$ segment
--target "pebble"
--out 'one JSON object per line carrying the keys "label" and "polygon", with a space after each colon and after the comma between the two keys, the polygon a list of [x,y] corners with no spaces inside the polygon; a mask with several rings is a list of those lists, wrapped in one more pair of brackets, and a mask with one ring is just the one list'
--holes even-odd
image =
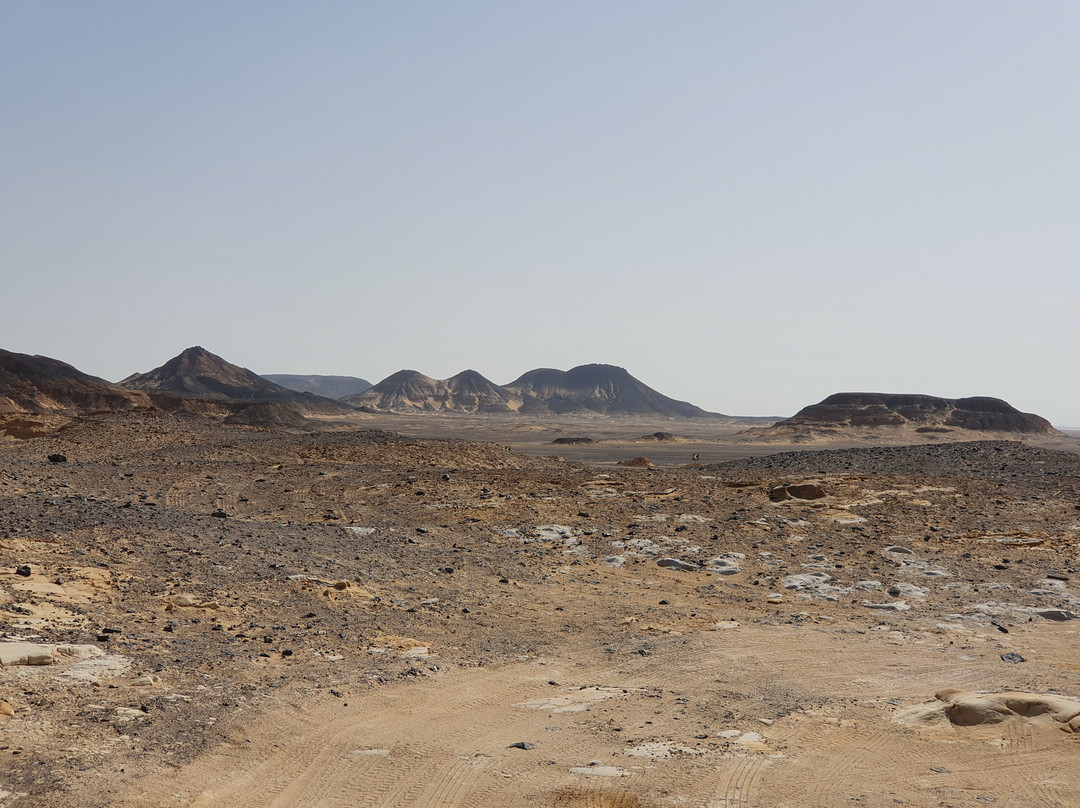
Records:
{"label": "pebble", "polygon": [[1006,663],[1013,664],[1021,663],[1026,661],[1024,657],[1018,653],[1010,652],[1011,653],[1002,654],[1000,658]]}

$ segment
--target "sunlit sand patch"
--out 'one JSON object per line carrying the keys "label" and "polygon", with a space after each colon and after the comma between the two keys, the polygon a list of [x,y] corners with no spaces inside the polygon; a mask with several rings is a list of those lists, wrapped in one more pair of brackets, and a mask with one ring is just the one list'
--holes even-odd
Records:
{"label": "sunlit sand patch", "polygon": [[515,706],[532,709],[549,711],[553,713],[578,712],[583,711],[590,705],[623,693],[624,689],[609,687],[586,687],[560,696],[540,698],[520,703]]}

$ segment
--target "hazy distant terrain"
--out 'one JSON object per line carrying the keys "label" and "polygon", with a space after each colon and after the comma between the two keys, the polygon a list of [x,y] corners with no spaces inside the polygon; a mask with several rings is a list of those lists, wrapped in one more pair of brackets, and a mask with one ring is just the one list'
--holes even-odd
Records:
{"label": "hazy distant terrain", "polygon": [[364,379],[352,376],[277,374],[262,374],[262,377],[274,383],[295,391],[311,393],[333,399],[339,399],[349,395],[359,394],[370,388],[372,384]]}

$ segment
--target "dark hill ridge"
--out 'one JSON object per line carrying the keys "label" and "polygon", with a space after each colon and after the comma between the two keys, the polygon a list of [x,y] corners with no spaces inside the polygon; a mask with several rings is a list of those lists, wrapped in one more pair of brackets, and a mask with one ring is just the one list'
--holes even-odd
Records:
{"label": "dark hill ridge", "polygon": [[269,374],[261,374],[263,378],[283,387],[299,392],[306,392],[333,399],[339,399],[346,396],[359,394],[371,388],[373,384],[366,380],[354,376],[320,375]]}
{"label": "dark hill ridge", "polygon": [[804,408],[790,418],[766,428],[750,430],[740,434],[758,436],[802,434],[820,436],[885,432],[892,428],[907,428],[923,434],[946,434],[955,430],[965,430],[1036,435],[1062,435],[1045,419],[1036,415],[1021,412],[1002,400],[989,397],[976,397],[949,399],[917,394],[839,393],[830,396],[821,402]]}
{"label": "dark hill ridge", "polygon": [[519,394],[526,400],[525,410],[544,409],[556,414],[579,412],[606,414],[645,414],[675,417],[708,417],[713,415],[689,403],[675,400],[661,394],[638,380],[623,368],[604,364],[590,364],[576,367],[568,371],[549,369],[539,369],[527,372],[505,387]]}
{"label": "dark hill ridge", "polygon": [[145,394],[124,389],[105,380],[88,375],[61,361],[44,356],[20,354],[0,349],[0,414],[15,414],[20,413],[76,415],[97,411],[125,411],[152,408],[152,403]]}
{"label": "dark hill ridge", "polygon": [[723,417],[705,411],[693,405],[664,396],[633,377],[623,368],[601,364],[589,364],[564,371],[546,368],[529,371],[507,385],[496,385],[475,371],[467,370],[447,380],[436,380],[412,370],[399,371],[360,395],[345,397],[342,401],[380,411],[401,412],[520,413],[540,415],[549,414],[656,415],[670,417]]}
{"label": "dark hill ridge", "polygon": [[473,370],[466,370],[446,380],[437,380],[413,370],[402,370],[393,374],[359,395],[347,396],[341,400],[355,406],[386,412],[438,412],[487,413],[517,411],[522,401]]}
{"label": "dark hill ridge", "polygon": [[296,407],[303,415],[336,414],[353,411],[348,405],[308,393],[296,392],[264,379],[248,369],[232,364],[198,345],[187,349],[161,366],[145,373],[131,375],[119,383],[125,388],[144,391],[165,408],[178,397],[221,399],[233,402],[276,402]]}

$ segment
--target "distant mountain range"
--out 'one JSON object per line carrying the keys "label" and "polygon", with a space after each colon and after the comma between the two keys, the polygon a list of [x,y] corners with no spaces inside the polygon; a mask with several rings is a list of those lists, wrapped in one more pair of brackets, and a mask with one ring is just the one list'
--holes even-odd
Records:
{"label": "distant mountain range", "polygon": [[307,392],[328,398],[337,399],[361,393],[372,387],[372,383],[364,379],[351,376],[323,375],[269,374],[261,374],[263,378],[288,389],[300,392]]}
{"label": "distant mountain range", "polygon": [[[219,417],[230,423],[292,427],[303,425],[303,417],[343,415],[357,411],[396,413],[434,413],[634,415],[691,418],[727,418],[658,393],[619,367],[601,364],[582,365],[567,371],[544,369],[531,370],[506,386],[496,385],[472,369],[445,380],[433,379],[413,370],[402,370],[360,392],[333,399],[309,391],[316,388],[331,392],[369,385],[357,377],[274,375],[271,379],[229,362],[199,346],[191,347],[151,371],[133,374],[117,384],[93,377],[57,360],[0,351],[0,413],[50,413],[72,415],[101,410],[159,409]],[[273,379],[285,380],[293,387],[277,383]]]}
{"label": "distant mountain range", "polygon": [[1030,435],[1063,435],[1045,419],[1037,415],[1021,412],[1002,400],[988,397],[950,399],[918,394],[839,393],[802,409],[792,417],[769,426],[747,430],[739,434],[748,439],[784,440],[796,442],[835,437],[883,436],[890,433],[901,435],[941,436],[960,431],[1015,433]]}
{"label": "distant mountain range", "polygon": [[473,370],[466,370],[446,380],[436,380],[413,370],[401,370],[358,395],[346,396],[343,401],[375,411],[403,413],[430,412],[552,414],[652,415],[688,418],[723,418],[691,404],[664,396],[635,378],[623,368],[601,364],[589,364],[568,370],[540,369],[529,371],[505,386],[497,385]]}
{"label": "distant mountain range", "polygon": [[[216,417],[228,423],[302,429],[310,416],[345,416],[359,409],[371,413],[452,413],[546,415],[625,415],[736,420],[660,394],[622,368],[604,364],[581,365],[568,371],[545,368],[528,371],[509,384],[499,386],[472,369],[441,381],[412,370],[402,370],[361,392],[334,399],[285,386],[195,346],[149,372],[133,374],[118,384],[94,377],[58,360],[0,350],[0,415],[49,414],[69,416],[105,411],[167,410]],[[1061,436],[1045,418],[1021,412],[1000,399],[985,397],[947,399],[930,396],[871,393],[838,393],[801,410],[791,418],[740,433],[742,440],[804,443],[839,438],[877,440],[932,439],[954,433],[985,432]],[[354,377],[274,375],[295,386],[335,392],[368,384]]]}

